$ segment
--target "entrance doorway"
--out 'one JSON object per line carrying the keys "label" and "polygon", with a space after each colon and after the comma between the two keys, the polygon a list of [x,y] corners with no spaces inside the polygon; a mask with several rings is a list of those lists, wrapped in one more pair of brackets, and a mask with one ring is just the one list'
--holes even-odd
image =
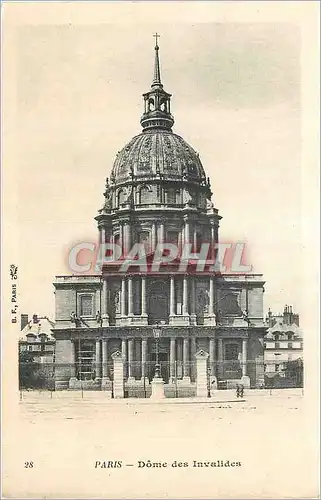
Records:
{"label": "entrance doorway", "polygon": [[158,324],[162,322],[168,324],[169,320],[169,284],[168,280],[158,279],[151,282],[148,288],[149,305],[148,306],[148,320],[149,324]]}

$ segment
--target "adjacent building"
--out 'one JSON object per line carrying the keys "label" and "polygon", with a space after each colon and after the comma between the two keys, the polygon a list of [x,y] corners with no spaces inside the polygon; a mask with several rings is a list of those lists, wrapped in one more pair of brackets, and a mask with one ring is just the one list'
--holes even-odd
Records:
{"label": "adjacent building", "polygon": [[[143,95],[143,112],[140,120],[142,131],[130,140],[117,155],[109,177],[106,181],[103,206],[96,217],[100,244],[109,242],[122,248],[120,260],[125,260],[135,243],[143,245],[148,255],[148,266],[144,272],[138,265],[123,271],[117,262],[105,262],[98,274],[89,275],[57,276],[54,283],[56,310],[54,334],[56,341],[56,389],[66,389],[84,387],[95,389],[110,389],[113,375],[112,355],[119,350],[125,363],[125,387],[129,394],[139,396],[145,391],[154,375],[156,361],[161,365],[161,375],[165,382],[165,394],[170,396],[174,389],[182,395],[195,395],[195,353],[201,349],[208,353],[208,372],[211,383],[225,382],[231,387],[240,382],[249,387],[261,386],[264,380],[263,339],[266,332],[263,315],[264,280],[261,274],[224,274],[213,271],[211,266],[215,261],[221,216],[215,204],[210,181],[205,172],[199,154],[180,136],[173,132],[174,119],[171,108],[171,94],[165,91],[161,80],[158,44],[155,48],[154,75],[150,89]],[[157,271],[150,265],[158,245],[163,242],[172,243],[180,249],[189,242],[196,253],[205,241],[210,244],[210,254],[204,271],[198,272],[196,264],[189,262],[183,271],[179,264],[184,257],[180,252],[175,260],[164,264]]]}
{"label": "adjacent building", "polygon": [[264,339],[264,360],[266,376],[273,376],[278,373],[281,376],[285,376],[285,372],[288,362],[303,359],[303,336],[302,331],[299,325],[299,315],[293,312],[292,306],[286,305],[282,314],[274,314],[269,310],[266,320],[268,327],[268,331]]}
{"label": "adjacent building", "polygon": [[52,330],[56,324],[46,316],[38,316],[35,313],[30,321],[27,314],[21,314],[21,336],[19,340],[19,353],[27,352],[32,354],[33,360],[36,363],[53,363],[54,359],[55,345],[56,341],[52,334]]}

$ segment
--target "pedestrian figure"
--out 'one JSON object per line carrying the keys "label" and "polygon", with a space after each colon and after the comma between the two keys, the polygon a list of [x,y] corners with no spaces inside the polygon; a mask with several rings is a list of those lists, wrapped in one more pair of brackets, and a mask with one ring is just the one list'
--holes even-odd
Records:
{"label": "pedestrian figure", "polygon": [[236,397],[239,398],[240,396],[240,387],[238,383],[236,386]]}
{"label": "pedestrian figure", "polygon": [[242,385],[240,386],[239,387],[239,397],[243,398],[244,394],[244,386]]}

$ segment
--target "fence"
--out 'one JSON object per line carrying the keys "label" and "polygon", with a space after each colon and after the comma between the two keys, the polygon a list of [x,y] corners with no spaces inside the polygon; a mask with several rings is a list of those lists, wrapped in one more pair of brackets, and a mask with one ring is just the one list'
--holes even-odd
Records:
{"label": "fence", "polygon": [[[275,365],[254,361],[248,361],[245,366],[241,362],[228,361],[209,363],[207,372],[209,388],[215,378],[219,390],[231,388],[244,374],[249,375],[251,382],[251,387],[282,388],[303,387],[303,360],[286,362],[275,372]],[[71,378],[78,381],[82,389],[90,389],[99,390],[101,386],[101,380],[104,376],[106,380],[105,388],[111,389],[113,379],[113,361],[109,359],[106,367],[101,364],[90,363],[85,365],[81,363],[69,364],[26,362],[19,362],[19,389],[40,389],[55,390],[55,381],[62,376],[67,381]],[[196,362],[188,362],[176,361],[172,363],[160,360],[160,375],[166,384],[181,386],[196,383]],[[148,387],[155,374],[156,363],[152,360],[144,363],[136,361],[124,363],[124,382],[131,381],[133,385],[145,387],[148,393]]]}

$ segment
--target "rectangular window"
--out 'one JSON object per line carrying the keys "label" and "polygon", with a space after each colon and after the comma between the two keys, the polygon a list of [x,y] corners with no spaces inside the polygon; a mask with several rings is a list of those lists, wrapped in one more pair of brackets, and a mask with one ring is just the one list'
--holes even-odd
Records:
{"label": "rectangular window", "polygon": [[275,364],[275,371],[278,372],[280,368],[280,365],[279,364]]}
{"label": "rectangular window", "polygon": [[292,342],[288,342],[288,348],[291,349],[293,348],[293,346]]}
{"label": "rectangular window", "polygon": [[280,343],[279,342],[275,342],[275,348],[278,349],[280,348]]}
{"label": "rectangular window", "polygon": [[165,202],[169,204],[175,204],[176,202],[176,191],[173,189],[169,189],[165,191]]}
{"label": "rectangular window", "polygon": [[82,295],[84,296],[80,296],[80,316],[93,316],[93,296],[91,295]]}

